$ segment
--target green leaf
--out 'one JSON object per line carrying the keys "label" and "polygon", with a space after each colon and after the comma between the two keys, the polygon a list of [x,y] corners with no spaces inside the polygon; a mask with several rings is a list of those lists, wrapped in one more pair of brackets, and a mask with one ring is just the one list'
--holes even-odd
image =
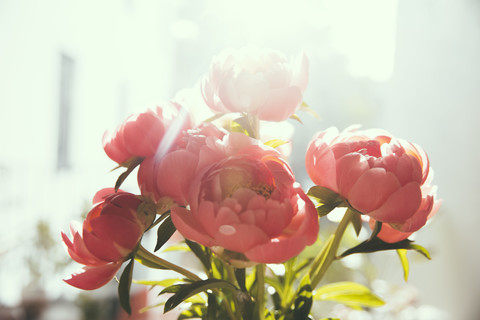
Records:
{"label": "green leaf", "polygon": [[319,186],[313,186],[308,190],[307,194],[312,197],[316,199],[319,203],[328,204],[342,203],[344,201],[342,197],[341,196],[330,189],[325,187]]}
{"label": "green leaf", "polygon": [[382,222],[378,221],[376,221],[374,228],[370,237],[370,240],[374,239],[378,235],[381,230],[382,226]]}
{"label": "green leaf", "polygon": [[190,251],[189,247],[185,245],[181,244],[178,245],[174,245],[169,247],[162,250],[162,252],[180,251],[182,251],[186,252]]}
{"label": "green leaf", "polygon": [[211,255],[209,249],[204,249],[204,247],[197,243],[186,239],[185,242],[190,249],[201,262],[207,271],[210,270],[211,266]]}
{"label": "green leaf", "polygon": [[306,112],[310,114],[315,117],[315,118],[320,119],[320,117],[307,103],[303,102],[302,103],[299,109],[297,110],[301,111]]}
{"label": "green leaf", "polygon": [[351,254],[360,253],[367,253],[380,251],[401,249],[414,250],[425,256],[427,259],[431,259],[429,252],[421,246],[413,243],[413,241],[407,239],[394,243],[388,243],[383,241],[377,237],[367,240],[354,247],[347,250],[340,255],[341,258],[347,256]]}
{"label": "green leaf", "polygon": [[404,277],[405,281],[408,281],[409,269],[409,264],[407,256],[407,250],[405,249],[397,249],[397,253],[401,262],[404,273]]}
{"label": "green leaf", "polygon": [[431,260],[431,258],[430,254],[427,249],[421,246],[416,244],[410,243],[409,247],[406,249],[414,250],[426,257],[427,259]]}
{"label": "green leaf", "polygon": [[139,284],[152,286],[153,287],[157,286],[166,287],[174,285],[174,284],[185,280],[183,279],[175,278],[177,279],[167,279],[158,281],[142,280],[133,280],[133,283]]}
{"label": "green leaf", "polygon": [[121,174],[120,175],[117,180],[115,184],[115,192],[116,190],[117,192],[121,185],[132,171],[144,160],[144,158],[138,157],[136,157],[129,163],[127,168],[126,171]]}
{"label": "green leaf", "polygon": [[314,300],[331,301],[339,302],[354,307],[378,307],[384,305],[384,301],[374,294],[365,286],[352,282],[345,281],[347,282],[340,282],[328,284],[317,289],[313,298]]}
{"label": "green leaf", "polygon": [[131,316],[130,293],[130,289],[132,281],[133,268],[134,262],[132,258],[125,268],[120,278],[118,287],[118,291],[119,301],[122,308]]}
{"label": "green leaf", "polygon": [[303,124],[303,123],[298,115],[294,114],[290,116],[290,119],[296,120],[297,121],[302,124]]}
{"label": "green leaf", "polygon": [[325,187],[317,186],[312,186],[307,193],[311,198],[315,198],[313,199],[320,204],[317,207],[317,211],[320,217],[324,216],[331,212],[334,209],[340,206],[345,206],[345,202],[343,198],[338,194],[331,190]]}
{"label": "green leaf", "polygon": [[235,276],[239,286],[242,291],[247,291],[245,283],[246,279],[246,272],[245,268],[235,268],[234,270]]}
{"label": "green leaf", "polygon": [[206,308],[204,305],[192,305],[189,309],[182,311],[177,320],[192,319],[202,318],[205,312]]}
{"label": "green leaf", "polygon": [[268,310],[266,310],[265,313],[265,320],[275,320],[275,317],[273,313]]}
{"label": "green leaf", "polygon": [[217,318],[218,307],[217,298],[214,294],[210,293],[208,293],[207,296],[208,302],[206,310],[206,320],[216,320]]}
{"label": "green leaf", "polygon": [[154,252],[158,251],[171,237],[174,233],[175,233],[176,229],[174,225],[170,216],[168,216],[158,228],[157,231],[157,242],[155,247]]}
{"label": "green leaf", "polygon": [[166,288],[159,294],[168,293],[175,293],[165,303],[164,312],[168,312],[177,306],[188,298],[204,291],[212,289],[225,289],[230,290],[234,292],[238,290],[234,285],[229,282],[223,280],[215,279],[209,279],[205,280],[199,281],[193,283],[176,285]]}
{"label": "green leaf", "polygon": [[307,273],[302,279],[299,285],[299,289],[294,304],[294,318],[299,320],[308,319],[313,302],[312,297],[312,288],[310,283],[310,279]]}
{"label": "green leaf", "polygon": [[288,141],[277,139],[273,139],[264,143],[264,144],[273,148],[276,148],[280,146],[288,143]]}
{"label": "green leaf", "polygon": [[[353,216],[352,214],[352,218],[351,222],[354,228],[355,232],[358,238],[358,236],[362,228],[363,223],[362,222],[361,214],[357,212],[354,212]],[[357,210],[354,210],[349,207],[347,210],[355,211]]]}

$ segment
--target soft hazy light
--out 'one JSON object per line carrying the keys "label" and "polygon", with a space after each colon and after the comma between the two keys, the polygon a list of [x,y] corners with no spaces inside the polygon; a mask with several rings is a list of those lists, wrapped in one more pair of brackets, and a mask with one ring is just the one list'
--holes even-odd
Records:
{"label": "soft hazy light", "polygon": [[[222,17],[222,21],[234,27],[235,32],[248,42],[260,44],[264,43],[266,39],[282,39],[283,35],[292,36],[292,32],[297,32],[297,37],[302,39],[310,37],[312,42],[320,41],[322,35],[327,32],[329,50],[346,58],[348,71],[354,76],[365,76],[377,81],[386,81],[392,76],[394,63],[396,34],[396,20],[398,0],[374,0],[302,1],[291,2],[267,0],[263,1],[246,0],[239,2],[223,1],[211,1],[209,5],[212,12],[216,12],[218,17]],[[309,34],[300,34],[297,30],[304,30]]]}
{"label": "soft hazy light", "polygon": [[194,21],[184,19],[180,19],[173,24],[171,28],[172,36],[177,39],[181,40],[185,39],[189,39],[197,37],[199,33],[199,30],[198,25],[193,22]]}

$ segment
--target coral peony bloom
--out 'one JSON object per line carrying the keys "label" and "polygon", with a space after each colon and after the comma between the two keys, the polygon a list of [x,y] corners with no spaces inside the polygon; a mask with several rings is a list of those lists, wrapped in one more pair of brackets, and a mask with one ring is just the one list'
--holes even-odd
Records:
{"label": "coral peony bloom", "polygon": [[308,81],[308,61],[305,54],[300,55],[290,64],[285,57],[277,51],[261,50],[251,47],[245,47],[237,51],[226,50],[213,60],[209,75],[203,80],[202,91],[206,104],[215,112],[222,113],[239,112],[257,115],[259,119],[270,121],[282,121],[293,115],[302,102],[302,97]]}
{"label": "coral peony bloom", "polygon": [[223,143],[220,149],[224,154],[223,158],[211,163],[199,170],[189,189],[190,210],[182,207],[173,207],[171,213],[172,219],[178,231],[187,238],[207,246],[237,266],[244,266],[250,263],[281,263],[299,254],[306,246],[316,241],[318,230],[318,216],[313,204],[296,183],[291,169],[275,150],[261,145],[258,141],[238,133],[231,133],[223,139]]}
{"label": "coral peony bloom", "polygon": [[[148,110],[142,113],[132,115],[111,134],[107,131],[104,135],[103,140],[103,147],[106,153],[111,159],[120,164],[124,164],[134,157],[146,157],[151,156],[158,152],[160,144],[167,136],[171,145],[181,131],[191,127],[191,121],[186,111],[178,104],[174,103],[170,103],[163,107],[157,107],[156,112]],[[164,148],[170,147],[166,144]]]}
{"label": "coral peony bloom", "polygon": [[345,198],[352,207],[378,221],[389,223],[392,228],[404,232],[414,232],[424,225],[429,215],[433,212],[435,193],[436,188],[430,185],[432,176],[427,155],[422,148],[415,144],[394,137],[387,132],[376,129],[362,131],[354,129],[346,130],[340,134],[336,128],[330,128],[315,135],[310,143],[306,155],[306,166],[308,174],[315,184],[331,189]]}
{"label": "coral peony bloom", "polygon": [[[133,194],[122,192],[115,193],[112,188],[100,190],[94,198],[94,207],[87,215],[82,228],[76,223],[71,224],[70,229],[72,240],[68,238],[66,234],[62,232],[62,237],[71,258],[75,261],[86,266],[79,273],[73,274],[70,278],[64,279],[67,283],[80,289],[91,290],[99,288],[109,282],[115,275],[121,266],[122,262],[128,257],[137,246],[145,230],[152,223],[155,216],[154,206],[150,207]],[[142,211],[138,213],[139,205],[142,205]]]}
{"label": "coral peony bloom", "polygon": [[220,142],[226,132],[216,127],[212,124],[203,124],[199,127],[188,131],[183,134],[172,150],[162,156],[157,156],[148,157],[141,163],[137,177],[139,186],[143,195],[146,195],[158,201],[166,201],[168,204],[170,199],[180,205],[187,205],[188,190],[196,172],[200,168],[220,157],[220,151],[216,152],[212,148],[215,144]]}

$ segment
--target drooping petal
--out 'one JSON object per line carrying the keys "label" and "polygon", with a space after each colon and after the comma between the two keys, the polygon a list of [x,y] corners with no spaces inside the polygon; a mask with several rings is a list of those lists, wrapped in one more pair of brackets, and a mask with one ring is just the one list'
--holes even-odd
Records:
{"label": "drooping petal", "polygon": [[192,215],[190,211],[184,208],[180,207],[173,207],[171,210],[172,223],[173,222],[177,230],[186,238],[197,242],[205,246],[210,247],[215,245],[215,241],[212,239],[195,219],[192,219]]}
{"label": "drooping petal", "polygon": [[276,239],[272,239],[267,243],[253,247],[249,250],[244,253],[249,260],[254,261],[260,263],[282,263],[293,257],[298,255],[305,247],[307,243],[306,237],[289,237],[291,238]]}
{"label": "drooping petal", "polygon": [[226,249],[237,252],[243,253],[253,247],[261,244],[266,243],[270,240],[268,236],[261,229],[254,225],[234,224],[230,225],[224,225],[220,226],[217,232],[214,237],[218,246],[224,247]]}
{"label": "drooping petal", "polygon": [[83,268],[80,272],[72,274],[69,278],[64,279],[65,282],[71,285],[80,289],[87,290],[92,290],[97,289],[103,286],[113,279],[113,278],[121,267],[121,263],[110,263],[105,265],[97,266],[87,266]]}

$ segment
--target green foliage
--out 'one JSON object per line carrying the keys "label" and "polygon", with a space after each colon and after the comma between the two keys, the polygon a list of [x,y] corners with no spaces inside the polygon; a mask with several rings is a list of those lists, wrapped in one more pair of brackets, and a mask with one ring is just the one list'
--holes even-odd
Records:
{"label": "green foliage", "polygon": [[325,187],[317,186],[312,186],[307,193],[314,200],[318,203],[317,210],[320,217],[326,216],[329,213],[336,208],[340,206],[346,206],[345,200],[338,194],[331,190]]}
{"label": "green foliage", "polygon": [[123,182],[124,182],[129,175],[144,159],[145,158],[137,157],[135,158],[133,158],[133,160],[126,164],[127,168],[126,171],[121,174],[120,175],[117,180],[115,184],[115,191],[119,191],[118,190]]}
{"label": "green foliage", "polygon": [[302,124],[303,124],[303,123],[300,118],[297,114],[294,114],[289,117],[289,118],[293,120],[297,121]]}
{"label": "green foliage", "polygon": [[405,281],[408,281],[409,269],[409,264],[407,256],[407,250],[405,249],[397,249],[397,253],[401,262],[404,273],[404,277]]}
{"label": "green foliage", "polygon": [[313,300],[333,301],[341,303],[353,308],[366,307],[378,307],[384,305],[384,301],[374,294],[365,286],[352,282],[339,282],[328,284],[317,289],[315,295],[313,296]]}
{"label": "green foliage", "polygon": [[303,278],[300,283],[296,298],[294,304],[294,309],[293,314],[295,320],[299,320],[308,319],[313,302],[312,297],[312,289],[309,277],[307,273]]}
{"label": "green foliage", "polygon": [[130,289],[132,281],[133,267],[134,263],[134,259],[132,258],[125,268],[120,278],[118,287],[118,291],[119,301],[121,306],[129,315],[131,314],[130,295]]}
{"label": "green foliage", "polygon": [[189,283],[179,284],[168,287],[161,291],[160,294],[169,293],[174,293],[165,303],[164,312],[168,312],[190,297],[205,291],[213,289],[224,289],[232,291],[237,291],[238,289],[234,285],[227,281],[216,279],[208,279]]}
{"label": "green foliage", "polygon": [[185,242],[190,249],[200,261],[204,267],[207,271],[211,269],[211,260],[212,256],[210,250],[195,242],[186,239]]}
{"label": "green foliage", "polygon": [[288,143],[289,142],[284,140],[278,139],[273,139],[264,143],[264,144],[273,148],[276,148],[280,146]]}
{"label": "green foliage", "polygon": [[142,280],[133,280],[132,282],[137,284],[148,285],[153,287],[158,286],[162,287],[166,287],[174,285],[176,283],[183,281],[184,279],[177,278],[173,278],[171,279],[167,279],[158,281]]}
{"label": "green foliage", "polygon": [[340,255],[340,257],[344,257],[351,254],[360,253],[365,253],[381,251],[388,250],[395,250],[399,249],[414,250],[425,256],[427,259],[431,259],[429,252],[423,247],[419,245],[413,243],[413,241],[406,239],[398,242],[392,243],[388,243],[383,241],[377,237],[374,237],[367,240],[352,248],[347,250]]}
{"label": "green foliage", "polygon": [[363,224],[361,216],[361,213],[357,211],[350,207],[347,210],[353,211],[352,218],[351,222],[357,236],[359,235],[362,228]]}
{"label": "green foliage", "polygon": [[158,251],[171,237],[171,236],[175,233],[176,229],[174,225],[170,216],[168,216],[158,228],[157,231],[157,242],[155,247],[154,252]]}

